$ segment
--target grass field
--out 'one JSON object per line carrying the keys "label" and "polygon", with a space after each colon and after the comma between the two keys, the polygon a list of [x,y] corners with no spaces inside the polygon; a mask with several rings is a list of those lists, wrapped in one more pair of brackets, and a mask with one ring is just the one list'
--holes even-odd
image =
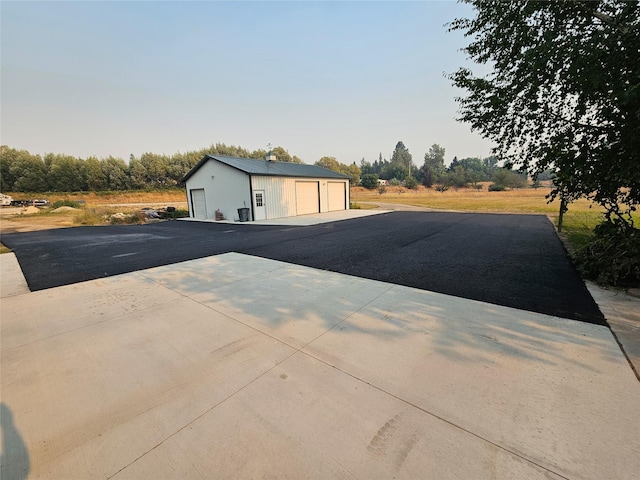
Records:
{"label": "grass field", "polygon": [[[398,187],[388,186],[386,192],[381,194],[376,190],[370,190],[360,187],[351,188],[351,200],[358,202],[369,202],[400,203],[436,209],[466,211],[514,213],[539,213],[551,215],[557,214],[559,209],[559,202],[548,203],[546,197],[550,192],[551,188],[523,189],[499,192],[490,192],[485,189],[481,190],[469,189],[448,190],[444,192],[439,192],[421,186],[415,190]],[[593,204],[586,200],[580,200],[570,205],[570,210],[585,212],[594,211]]]}

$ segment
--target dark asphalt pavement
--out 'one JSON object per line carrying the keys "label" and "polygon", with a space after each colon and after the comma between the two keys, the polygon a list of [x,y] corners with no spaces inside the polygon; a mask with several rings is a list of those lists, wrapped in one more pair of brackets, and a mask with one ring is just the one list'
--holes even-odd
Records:
{"label": "dark asphalt pavement", "polygon": [[132,226],[80,227],[3,235],[2,242],[16,254],[31,291],[38,290],[229,252],[238,252],[500,305],[604,325],[604,318],[570,262],[553,226],[546,217],[537,215],[478,214],[434,212],[395,212],[385,214],[305,227],[205,223],[177,221]]}

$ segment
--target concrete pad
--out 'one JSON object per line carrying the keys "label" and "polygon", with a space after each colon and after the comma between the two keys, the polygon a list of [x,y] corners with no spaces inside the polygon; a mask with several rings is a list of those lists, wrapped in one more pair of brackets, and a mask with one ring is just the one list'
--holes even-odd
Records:
{"label": "concrete pad", "polygon": [[633,368],[640,381],[640,298],[623,291],[611,289],[604,289],[600,287],[592,282],[586,282],[587,287],[593,298],[604,315]]}
{"label": "concrete pad", "polygon": [[639,478],[640,385],[608,328],[237,254],[221,256],[2,299],[1,371],[2,478],[210,478],[300,477],[401,478]]}
{"label": "concrete pad", "polygon": [[[160,296],[157,302],[150,298],[145,308],[11,348],[2,347],[2,403],[10,410],[27,446],[31,471],[28,478],[108,478],[161,442],[248,384],[293,353],[290,348],[186,298],[167,303]],[[11,463],[1,466],[10,479],[18,465]],[[3,316],[2,324],[14,324],[14,319]],[[78,299],[66,297],[71,304]]]}
{"label": "concrete pad", "polygon": [[212,290],[225,285],[235,285],[239,294],[246,292],[244,281],[252,277],[263,275],[270,276],[288,264],[272,260],[234,253],[216,256],[148,269],[138,273],[145,277],[183,295],[191,295],[199,292]]}
{"label": "concrete pad", "polygon": [[522,458],[481,439],[306,355],[298,353],[267,373],[217,408],[212,410],[120,472],[114,479],[199,478],[364,478],[461,478],[509,478],[546,479],[561,478]]}
{"label": "concrete pad", "polygon": [[609,330],[605,327],[553,317],[402,287],[394,287],[304,349],[309,354],[387,392],[550,470],[570,478],[632,478],[640,472],[640,459],[634,452],[640,451],[640,417],[636,408],[640,403],[640,387]]}
{"label": "concrete pad", "polygon": [[389,284],[269,260],[257,259],[253,261],[258,265],[267,262],[282,265],[279,269],[253,276],[250,269],[247,270],[247,278],[239,282],[192,295],[194,300],[230,317],[238,319],[244,323],[295,348],[300,348],[324,333],[390,288]]}
{"label": "concrete pad", "polygon": [[0,255],[0,298],[4,298],[12,296],[25,294],[30,292],[28,286],[16,257],[14,253],[7,253]]}
{"label": "concrete pad", "polygon": [[109,320],[144,309],[150,305],[171,302],[181,298],[180,294],[172,291],[136,273],[132,273],[118,276],[30,293],[27,299],[19,297],[11,297],[3,299],[0,309],[2,319],[11,321],[2,321],[1,328],[3,349],[11,348],[40,340]]}

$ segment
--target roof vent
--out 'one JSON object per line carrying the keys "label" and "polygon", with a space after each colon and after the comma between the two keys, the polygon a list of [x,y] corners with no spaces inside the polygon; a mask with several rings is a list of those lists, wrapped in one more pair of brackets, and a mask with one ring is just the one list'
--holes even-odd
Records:
{"label": "roof vent", "polygon": [[271,147],[271,143],[268,143],[267,148],[268,148],[268,152],[266,156],[265,155],[265,160],[269,162],[271,161],[275,161],[276,160],[276,156],[273,152]]}

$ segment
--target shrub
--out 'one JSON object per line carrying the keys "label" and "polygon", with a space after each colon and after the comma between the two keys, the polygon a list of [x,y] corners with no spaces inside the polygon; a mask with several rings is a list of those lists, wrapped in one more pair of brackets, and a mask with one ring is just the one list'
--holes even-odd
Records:
{"label": "shrub", "polygon": [[66,206],[74,208],[79,208],[82,206],[77,201],[67,200],[61,200],[54,202],[51,206],[52,210],[63,206]]}
{"label": "shrub", "polygon": [[506,187],[505,186],[500,184],[493,183],[488,186],[488,191],[505,191],[506,189]]}
{"label": "shrub", "polygon": [[396,178],[393,178],[389,180],[389,185],[394,186],[398,186],[402,183]]}
{"label": "shrub", "polygon": [[378,175],[376,174],[364,174],[361,178],[361,185],[365,188],[371,190],[377,187],[378,185]]}
{"label": "shrub", "polygon": [[416,189],[418,185],[418,183],[416,179],[414,177],[410,176],[405,179],[404,184],[405,187],[411,189]]}
{"label": "shrub", "polygon": [[74,218],[74,223],[85,225],[94,225],[101,224],[105,223],[105,214],[103,209],[90,208],[86,208],[81,210]]}
{"label": "shrub", "polygon": [[185,209],[176,209],[173,213],[173,217],[174,219],[179,218],[184,218],[189,217],[189,211]]}
{"label": "shrub", "polygon": [[594,228],[594,239],[574,253],[574,260],[578,269],[585,278],[593,280],[602,285],[618,287],[623,287],[640,285],[640,230],[622,221],[605,221]]}

